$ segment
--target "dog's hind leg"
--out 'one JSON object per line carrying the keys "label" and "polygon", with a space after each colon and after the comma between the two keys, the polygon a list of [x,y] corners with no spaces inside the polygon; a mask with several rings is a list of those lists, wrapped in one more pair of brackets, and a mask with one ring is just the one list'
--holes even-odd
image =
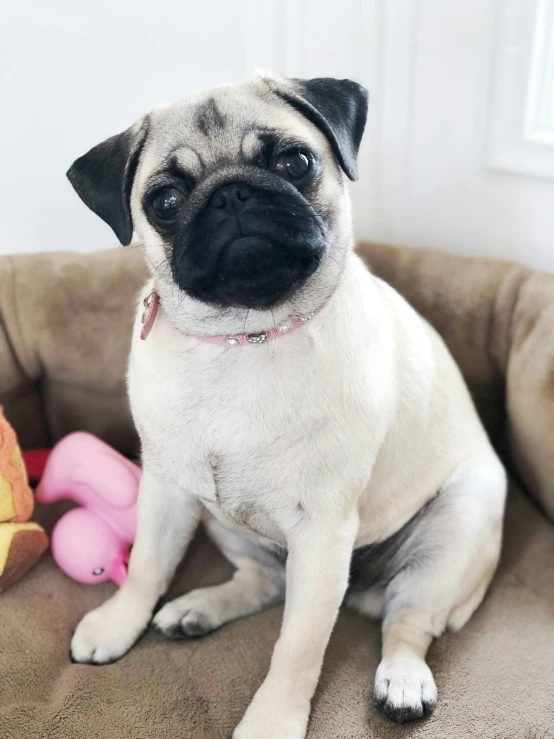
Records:
{"label": "dog's hind leg", "polygon": [[383,617],[383,636],[382,659],[375,677],[374,698],[378,709],[388,717],[399,723],[419,718],[431,712],[436,704],[437,692],[433,677],[425,659],[431,641],[447,628],[455,630],[468,620],[483,598],[499,558],[506,483],[504,470],[493,456],[467,462],[445,483],[436,497],[407,529],[407,535],[398,537],[401,545],[391,551],[392,557],[384,571],[385,581],[372,586],[366,593],[354,593],[348,600],[349,605],[369,615]]}
{"label": "dog's hind leg", "polygon": [[215,519],[210,519],[206,524],[209,534],[222,552],[237,568],[231,580],[219,585],[194,590],[164,605],[152,620],[152,627],[170,639],[193,638],[207,634],[228,622],[260,611],[283,600],[285,589],[285,570],[283,562],[252,538],[243,536],[226,528]]}

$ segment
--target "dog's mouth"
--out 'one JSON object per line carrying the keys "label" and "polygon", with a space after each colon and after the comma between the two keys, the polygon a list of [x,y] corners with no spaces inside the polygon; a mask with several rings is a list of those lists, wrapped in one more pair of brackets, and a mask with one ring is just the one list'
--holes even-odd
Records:
{"label": "dog's mouth", "polygon": [[217,272],[217,278],[222,281],[230,278],[237,279],[246,283],[253,283],[271,278],[272,272],[281,268],[284,264],[280,247],[276,246],[268,239],[255,235],[242,236],[234,240],[223,250]]}
{"label": "dog's mouth", "polygon": [[286,299],[306,281],[318,268],[321,258],[320,252],[315,251],[311,254],[295,255],[269,239],[255,235],[239,237],[230,243],[222,252],[213,280],[206,280],[193,286],[188,284],[187,290],[204,301],[209,296],[208,302],[215,302],[231,306],[238,306],[252,308],[266,308],[274,306]]}
{"label": "dog's mouth", "polygon": [[303,278],[309,276],[311,268],[317,267],[319,261],[318,254],[296,255],[287,251],[280,245],[272,243],[267,237],[254,236],[241,236],[229,244],[222,255],[217,272],[217,279],[221,281],[236,280],[245,284],[255,285],[271,281],[287,275]]}

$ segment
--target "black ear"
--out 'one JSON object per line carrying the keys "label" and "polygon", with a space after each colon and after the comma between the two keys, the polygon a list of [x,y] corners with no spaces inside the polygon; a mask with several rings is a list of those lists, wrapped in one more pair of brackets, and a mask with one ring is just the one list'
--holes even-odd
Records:
{"label": "black ear", "polygon": [[318,78],[307,80],[296,79],[284,80],[285,85],[279,85],[280,81],[273,78],[264,78],[276,94],[300,112],[320,129],[328,139],[343,170],[351,180],[357,179],[357,155],[367,119],[368,101],[368,93],[364,87],[348,79]]}
{"label": "black ear", "polygon": [[66,175],[77,193],[86,205],[112,228],[120,242],[127,246],[132,240],[133,228],[130,205],[131,189],[141,153],[147,133],[147,118],[142,123],[114,136],[99,144],[74,162]]}

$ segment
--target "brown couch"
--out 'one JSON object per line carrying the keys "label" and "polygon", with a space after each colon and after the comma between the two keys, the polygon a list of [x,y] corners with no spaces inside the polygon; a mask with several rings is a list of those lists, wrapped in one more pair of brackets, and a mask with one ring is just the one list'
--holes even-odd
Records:
{"label": "brown couch", "polygon": [[[361,249],[375,273],[392,283],[440,330],[461,366],[492,437],[503,450],[514,477],[508,505],[503,559],[487,599],[461,633],[445,635],[432,646],[429,657],[439,690],[439,705],[429,721],[398,727],[379,717],[371,706],[372,681],[379,658],[379,626],[349,612],[342,613],[330,643],[308,733],[309,739],[420,739],[554,739],[554,530],[546,516],[554,516],[554,278],[514,264],[456,257],[444,253],[365,244]],[[120,662],[103,668],[71,664],[68,657],[69,636],[81,616],[112,593],[115,585],[83,586],[66,578],[47,555],[25,578],[0,594],[0,736],[21,739],[223,739],[230,736],[267,668],[280,623],[280,607],[231,624],[207,638],[184,643],[167,643],[151,632]],[[135,296],[146,274],[137,249],[119,249],[92,255],[52,254],[0,258],[0,399],[24,446],[49,445],[74,428],[92,431],[128,454],[137,454],[137,442],[126,402],[124,376]],[[172,594],[227,578],[232,570],[201,534],[196,539],[172,587]],[[61,511],[57,506],[37,510],[37,517],[49,527]],[[535,498],[534,503],[516,480]]]}

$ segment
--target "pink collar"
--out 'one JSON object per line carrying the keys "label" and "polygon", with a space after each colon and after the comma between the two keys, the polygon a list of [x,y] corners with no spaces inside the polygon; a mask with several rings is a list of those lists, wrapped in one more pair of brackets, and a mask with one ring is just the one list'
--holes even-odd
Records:
{"label": "pink collar", "polygon": [[[254,333],[244,333],[228,335],[208,335],[186,334],[202,342],[225,346],[237,346],[258,345],[291,333],[309,321],[324,307],[320,305],[318,309],[304,316],[290,317],[277,326],[266,331]],[[160,303],[159,294],[153,289],[144,299],[143,303],[145,308],[142,317],[142,326],[140,338],[146,340],[154,324]]]}

